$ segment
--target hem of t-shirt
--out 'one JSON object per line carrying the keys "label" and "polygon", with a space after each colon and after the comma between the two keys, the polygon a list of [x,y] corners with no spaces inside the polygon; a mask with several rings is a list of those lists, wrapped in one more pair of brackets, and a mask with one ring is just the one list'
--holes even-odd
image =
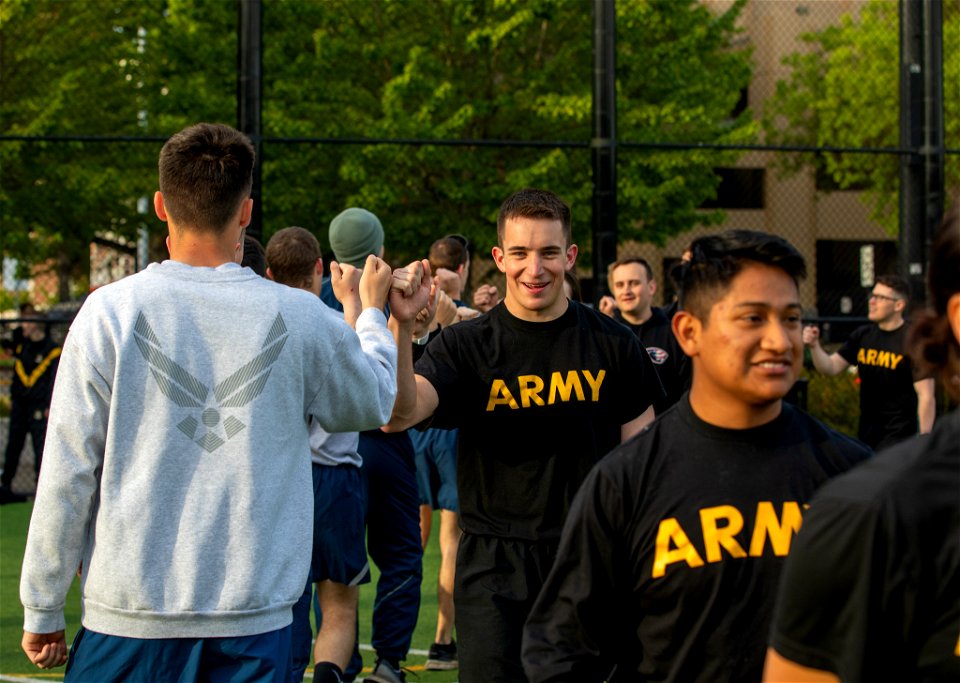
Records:
{"label": "hem of t-shirt", "polygon": [[794,642],[780,634],[774,633],[771,639],[770,646],[781,656],[795,663],[805,667],[827,671],[839,676],[839,668],[834,657],[820,650]]}

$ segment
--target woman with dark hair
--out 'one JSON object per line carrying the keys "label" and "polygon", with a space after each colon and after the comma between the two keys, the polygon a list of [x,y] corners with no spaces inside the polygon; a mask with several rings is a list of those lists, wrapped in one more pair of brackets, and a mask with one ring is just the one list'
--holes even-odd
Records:
{"label": "woman with dark hair", "polygon": [[[868,463],[829,483],[814,499],[788,559],[781,584],[764,676],[764,681],[960,680],[960,423],[960,410],[941,417],[930,435],[895,446]],[[960,400],[960,219],[955,206],[934,243],[928,277],[931,309],[917,316],[909,338],[914,360],[922,371],[939,374],[954,400]]]}

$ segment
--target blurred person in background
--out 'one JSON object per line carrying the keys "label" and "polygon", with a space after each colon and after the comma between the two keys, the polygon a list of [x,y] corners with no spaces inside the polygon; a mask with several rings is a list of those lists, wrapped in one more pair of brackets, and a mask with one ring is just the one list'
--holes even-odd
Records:
{"label": "blurred person in background", "polygon": [[829,376],[837,375],[856,364],[860,379],[860,412],[858,438],[877,451],[921,433],[928,433],[933,425],[936,410],[933,378],[918,378],[905,348],[907,327],[904,315],[909,302],[909,282],[897,275],[879,276],[869,297],[868,308],[869,324],[857,328],[837,352],[829,354],[821,347],[819,327],[809,325],[803,329],[803,341],[810,349],[814,365],[819,372]]}
{"label": "blurred person in background", "polygon": [[29,433],[34,453],[35,477],[39,477],[53,387],[61,352],[60,346],[50,338],[42,318],[31,304],[25,304],[19,312],[22,319],[19,330],[10,346],[14,362],[13,375],[10,392],[11,408],[8,437],[2,474],[0,478],[0,504],[25,501],[27,496],[12,491],[12,483]]}

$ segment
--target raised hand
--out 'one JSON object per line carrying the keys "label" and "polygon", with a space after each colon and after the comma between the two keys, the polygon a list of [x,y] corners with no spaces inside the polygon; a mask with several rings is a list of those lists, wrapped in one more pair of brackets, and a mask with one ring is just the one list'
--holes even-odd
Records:
{"label": "raised hand", "polygon": [[481,312],[475,309],[464,306],[457,307],[456,322],[460,322],[476,318],[482,315]]}
{"label": "raised hand", "polygon": [[403,268],[394,269],[392,276],[392,284],[389,295],[391,313],[399,322],[413,322],[422,309],[426,307],[430,294],[432,281],[429,262],[425,259],[413,263]]}
{"label": "raised hand", "polygon": [[434,279],[438,284],[438,288],[445,292],[452,297],[459,296],[460,282],[460,276],[454,271],[444,268],[439,268],[433,273]]}
{"label": "raised hand", "polygon": [[805,345],[812,346],[819,343],[820,331],[818,327],[814,325],[805,326],[802,331],[802,340]]}
{"label": "raised hand", "polygon": [[359,290],[361,302],[364,309],[371,307],[377,308],[382,310],[386,304],[388,295],[393,279],[393,274],[389,265],[383,260],[373,255],[369,255],[363,269],[359,282]]}
{"label": "raised hand", "polygon": [[457,307],[453,300],[446,293],[438,289],[437,296],[437,306],[436,319],[441,327],[446,327],[456,323]]}
{"label": "raised hand", "polygon": [[433,326],[437,311],[438,291],[435,278],[431,285],[427,305],[416,315],[413,333],[413,339],[420,339],[430,332]]}
{"label": "raised hand", "polygon": [[485,284],[478,287],[475,291],[473,297],[474,308],[484,313],[488,311],[498,304],[500,300],[500,295],[495,285]]}
{"label": "raised hand", "polygon": [[614,317],[614,313],[617,309],[614,297],[608,296],[603,296],[599,303],[599,308],[600,312],[610,317]]}
{"label": "raised hand", "polygon": [[356,296],[359,300],[360,282],[363,271],[349,264],[341,264],[334,261],[330,263],[330,281],[335,296],[340,303],[344,305],[345,299],[352,299]]}

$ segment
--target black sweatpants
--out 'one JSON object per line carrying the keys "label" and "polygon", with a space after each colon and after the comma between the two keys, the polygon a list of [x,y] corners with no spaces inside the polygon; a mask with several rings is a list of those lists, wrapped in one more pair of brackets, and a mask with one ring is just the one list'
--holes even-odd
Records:
{"label": "black sweatpants", "polygon": [[14,478],[25,443],[27,435],[31,436],[34,455],[35,476],[39,475],[48,419],[45,417],[46,406],[27,401],[13,400],[11,407],[11,413],[9,423],[9,435],[5,453],[3,473],[0,482],[4,487],[10,487]]}
{"label": "black sweatpants", "polygon": [[527,683],[521,660],[521,644],[524,623],[553,563],[559,541],[528,541],[476,535],[463,533],[458,552],[454,595],[456,631],[458,640],[459,676],[460,683]]}

